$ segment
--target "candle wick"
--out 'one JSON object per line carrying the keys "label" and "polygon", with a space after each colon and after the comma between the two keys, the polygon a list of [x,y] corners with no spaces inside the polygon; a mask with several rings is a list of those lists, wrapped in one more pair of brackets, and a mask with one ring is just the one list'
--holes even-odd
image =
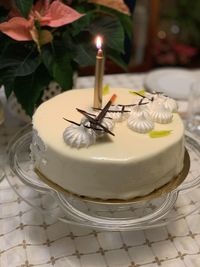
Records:
{"label": "candle wick", "polygon": [[103,52],[101,48],[99,48],[97,53],[97,57],[98,57],[102,58],[103,56]]}

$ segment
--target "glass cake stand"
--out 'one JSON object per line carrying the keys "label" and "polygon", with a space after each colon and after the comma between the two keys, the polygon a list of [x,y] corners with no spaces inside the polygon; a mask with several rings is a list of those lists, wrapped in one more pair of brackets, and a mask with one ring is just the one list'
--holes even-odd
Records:
{"label": "glass cake stand", "polygon": [[32,139],[32,130],[30,125],[19,131],[10,143],[8,150],[8,163],[5,170],[7,180],[14,191],[27,203],[42,213],[46,213],[54,217],[63,222],[96,228],[100,229],[117,231],[124,230],[138,230],[156,227],[165,225],[171,222],[187,216],[192,213],[196,212],[200,207],[200,170],[199,166],[200,158],[200,143],[191,133],[187,132],[185,136],[186,142],[186,148],[189,154],[191,164],[189,172],[184,181],[176,188],[168,193],[159,196],[155,198],[144,200],[117,203],[93,201],[86,199],[67,193],[60,192],[44,183],[36,174],[33,170],[32,161],[30,155],[30,146]]}

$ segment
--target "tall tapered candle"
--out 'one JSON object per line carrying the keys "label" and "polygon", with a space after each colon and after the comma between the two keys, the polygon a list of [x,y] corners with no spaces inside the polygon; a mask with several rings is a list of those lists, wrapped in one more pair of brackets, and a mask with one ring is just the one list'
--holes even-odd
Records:
{"label": "tall tapered candle", "polygon": [[96,45],[98,50],[97,53],[96,58],[95,75],[94,93],[94,98],[93,107],[96,108],[101,108],[102,104],[102,88],[103,84],[104,66],[104,57],[102,49],[102,39],[99,35],[96,39]]}

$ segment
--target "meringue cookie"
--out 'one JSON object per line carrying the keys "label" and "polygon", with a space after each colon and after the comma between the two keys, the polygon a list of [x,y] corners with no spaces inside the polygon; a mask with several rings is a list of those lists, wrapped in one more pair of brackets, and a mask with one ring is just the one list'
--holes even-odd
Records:
{"label": "meringue cookie", "polygon": [[[122,106],[118,106],[118,105],[116,106],[111,106],[110,111],[120,111],[118,112],[109,112],[108,110],[107,115],[107,116],[111,118],[116,122],[121,122],[128,118],[130,114],[130,112],[119,112],[122,111]],[[125,107],[125,111],[130,111],[130,108]]]}
{"label": "meringue cookie", "polygon": [[165,101],[166,97],[164,95],[160,94],[154,94],[153,97],[154,99],[152,103],[155,104],[156,102],[156,106],[158,104],[161,104]]}
{"label": "meringue cookie", "polygon": [[112,129],[113,129],[115,124],[113,120],[108,118],[104,118],[101,123],[101,124],[109,130],[112,131]]}
{"label": "meringue cookie", "polygon": [[96,141],[96,135],[94,131],[94,130],[83,127],[85,126],[81,124],[80,126],[71,124],[69,127],[66,128],[63,134],[63,138],[66,144],[67,144],[72,147],[79,148],[83,147],[87,147],[95,143]]}
{"label": "meringue cookie", "polygon": [[[101,123],[102,125],[110,131],[112,131],[112,128],[113,130],[115,124],[113,120],[108,118],[104,118]],[[96,131],[95,130],[97,137],[102,137],[107,133],[104,131],[103,130],[101,127],[97,126],[97,130],[98,128],[101,129]],[[102,129],[102,132],[101,130]]]}
{"label": "meringue cookie", "polygon": [[[101,122],[102,125],[110,131],[112,131],[112,128],[113,130],[115,124],[113,120],[110,118],[103,118],[103,120]],[[93,129],[96,134],[96,137],[103,137],[106,133],[101,127],[97,125],[96,128],[100,130],[95,130]],[[90,123],[88,119],[84,118],[81,120],[81,124],[88,126],[90,126]]]}
{"label": "meringue cookie", "polygon": [[133,107],[131,112],[130,116],[138,116],[143,115],[141,114],[148,115],[149,113],[149,111],[148,104],[146,105],[137,105]]}
{"label": "meringue cookie", "polygon": [[174,113],[178,112],[178,106],[177,102],[173,99],[168,97],[166,97],[163,103],[165,107],[169,109],[172,113]]}
{"label": "meringue cookie", "polygon": [[137,116],[130,116],[128,119],[127,123],[128,127],[136,132],[141,133],[146,133],[150,131],[154,128],[154,124],[153,121],[148,113],[141,113]]}
{"label": "meringue cookie", "polygon": [[164,106],[163,102],[161,103],[155,102],[151,105],[150,114],[153,120],[154,121],[158,123],[165,124],[170,123],[172,120],[173,116],[169,109]]}

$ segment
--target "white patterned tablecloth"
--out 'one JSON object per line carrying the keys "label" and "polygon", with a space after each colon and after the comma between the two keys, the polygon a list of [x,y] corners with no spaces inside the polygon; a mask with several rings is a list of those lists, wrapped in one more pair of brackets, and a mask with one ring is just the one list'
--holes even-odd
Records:
{"label": "white patterned tablecloth", "polygon": [[[17,196],[9,186],[5,179],[0,185],[0,267],[30,267],[35,266],[50,267],[50,266],[59,267],[155,267],[159,266],[164,267],[200,267],[200,214],[198,211],[191,215],[162,227],[146,230],[123,232],[115,232],[103,231],[62,223],[55,218],[49,217],[39,213],[24,202],[21,198]],[[106,76],[104,82],[116,87],[122,87],[135,88],[143,85],[144,75],[123,74]],[[19,128],[19,122],[10,118],[4,125],[0,126],[0,161],[2,165],[5,164],[6,147],[11,137]],[[94,80],[90,77],[78,78],[77,84],[77,88],[92,87]]]}

